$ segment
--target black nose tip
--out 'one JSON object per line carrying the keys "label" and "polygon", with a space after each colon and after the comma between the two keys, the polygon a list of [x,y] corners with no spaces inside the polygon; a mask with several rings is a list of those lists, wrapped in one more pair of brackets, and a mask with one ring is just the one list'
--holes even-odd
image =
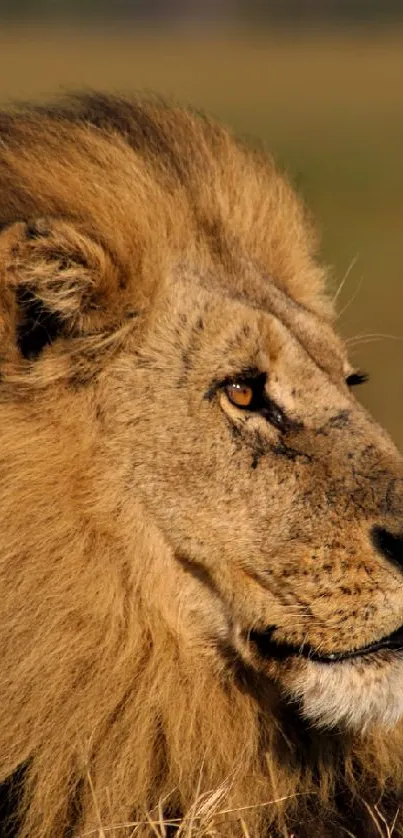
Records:
{"label": "black nose tip", "polygon": [[403,535],[395,535],[380,527],[374,526],[371,531],[371,535],[372,541],[377,551],[386,558],[403,570]]}

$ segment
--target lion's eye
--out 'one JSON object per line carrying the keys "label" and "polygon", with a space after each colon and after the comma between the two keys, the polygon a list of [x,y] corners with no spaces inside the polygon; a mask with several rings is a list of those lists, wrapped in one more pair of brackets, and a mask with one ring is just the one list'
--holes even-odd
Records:
{"label": "lion's eye", "polygon": [[253,387],[246,383],[236,382],[231,382],[225,385],[225,392],[230,402],[240,408],[247,409],[252,406],[254,399],[254,392]]}
{"label": "lion's eye", "polygon": [[264,407],[266,403],[265,384],[266,386],[266,373],[260,373],[256,374],[250,374],[244,375],[231,379],[227,379],[224,383],[224,391],[229,401],[238,408],[245,410],[261,411]]}
{"label": "lion's eye", "polygon": [[367,373],[358,371],[347,376],[346,381],[347,386],[350,387],[358,386],[368,381],[369,377]]}
{"label": "lion's eye", "polygon": [[298,425],[296,421],[289,420],[283,409],[270,398],[266,391],[267,374],[256,372],[256,374],[240,375],[234,378],[229,378],[220,384],[220,388],[226,395],[227,399],[237,408],[246,411],[257,413],[268,422],[283,433],[285,433],[293,427],[297,429]]}

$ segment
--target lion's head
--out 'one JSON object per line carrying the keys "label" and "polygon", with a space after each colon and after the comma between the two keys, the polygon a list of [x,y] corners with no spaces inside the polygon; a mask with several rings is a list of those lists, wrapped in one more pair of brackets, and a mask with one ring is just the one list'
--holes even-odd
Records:
{"label": "lion's head", "polygon": [[[324,292],[324,274],[314,259],[314,239],[304,212],[287,183],[261,153],[247,151],[213,122],[177,108],[90,96],[60,107],[5,114],[0,119],[1,420],[2,507],[0,591],[3,659],[0,688],[4,717],[0,727],[2,777],[26,765],[25,830],[31,836],[61,836],[68,823],[75,837],[101,817],[127,818],[153,808],[172,788],[178,811],[189,806],[201,775],[203,790],[231,779],[229,800],[252,806],[281,789],[297,789],[295,748],[282,757],[275,730],[315,729],[318,742],[329,726],[347,749],[350,728],[358,741],[365,731],[396,725],[403,713],[403,463],[392,443],[356,400],[353,388],[360,381],[333,326],[333,312]],[[309,791],[320,784],[311,765]]]}

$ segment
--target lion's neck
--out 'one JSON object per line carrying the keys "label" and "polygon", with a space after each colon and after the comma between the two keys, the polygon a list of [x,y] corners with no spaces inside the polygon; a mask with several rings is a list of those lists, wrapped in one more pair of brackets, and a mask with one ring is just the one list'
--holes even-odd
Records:
{"label": "lion's neck", "polygon": [[[52,545],[51,552],[37,550],[35,561],[24,555],[15,556],[9,603],[5,594],[3,606],[16,626],[12,644],[5,637],[3,647],[4,689],[0,733],[4,747],[0,760],[1,780],[25,762],[29,766],[25,783],[27,814],[25,835],[61,838],[75,810],[79,832],[158,815],[158,804],[167,812],[193,813],[198,823],[220,820],[219,834],[233,837],[241,833],[241,817],[251,835],[258,836],[276,820],[308,817],[309,808],[330,817],[334,791],[344,771],[349,745],[335,734],[320,744],[317,731],[310,744],[308,732],[288,715],[286,725],[282,719],[274,687],[231,665],[199,624],[197,600],[185,594],[183,606],[178,573],[167,552],[162,557],[157,536],[145,528],[134,528],[130,544],[107,529],[82,540],[75,534],[77,552]],[[394,770],[374,749],[373,788],[378,790],[382,759],[384,778]],[[37,578],[46,578],[46,590],[52,592],[52,621]],[[15,589],[30,591],[30,600],[22,598],[17,614]],[[219,609],[216,616],[218,630],[222,624]],[[143,833],[150,835],[149,823]]]}

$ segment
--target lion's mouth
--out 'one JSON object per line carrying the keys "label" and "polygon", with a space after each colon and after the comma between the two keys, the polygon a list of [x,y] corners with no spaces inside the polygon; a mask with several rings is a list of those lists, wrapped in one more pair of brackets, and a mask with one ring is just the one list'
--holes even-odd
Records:
{"label": "lion's mouth", "polygon": [[315,649],[307,642],[297,646],[273,639],[273,635],[277,627],[272,625],[263,631],[252,630],[248,635],[248,640],[255,645],[261,657],[282,660],[291,657],[302,657],[312,661],[330,664],[346,660],[369,655],[382,650],[397,651],[403,651],[403,624],[392,633],[365,646],[334,653],[321,653]]}

